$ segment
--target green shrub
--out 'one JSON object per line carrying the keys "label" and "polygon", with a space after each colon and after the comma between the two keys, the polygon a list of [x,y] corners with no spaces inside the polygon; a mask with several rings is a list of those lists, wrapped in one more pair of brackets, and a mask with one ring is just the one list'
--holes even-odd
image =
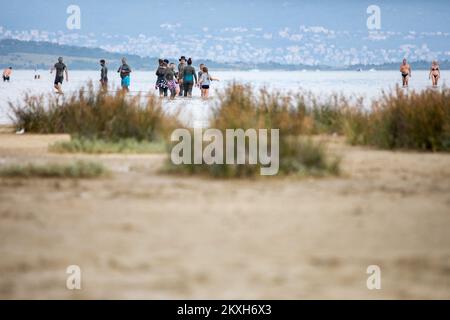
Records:
{"label": "green shrub", "polygon": [[[339,159],[329,157],[323,145],[312,140],[298,136],[312,131],[311,118],[307,114],[306,103],[291,96],[277,92],[271,93],[264,89],[260,90],[259,94],[255,94],[252,86],[232,83],[219,95],[217,104],[213,111],[213,115],[210,120],[210,127],[221,131],[225,138],[225,129],[279,129],[280,138],[279,145],[279,155],[280,159],[279,174],[284,175],[319,176],[339,174]],[[206,175],[221,178],[235,178],[252,177],[260,174],[261,165],[242,164],[238,165],[220,164],[209,165],[205,164],[190,164],[174,165],[169,162],[167,167],[169,172]],[[271,148],[269,139],[269,149]]]}
{"label": "green shrub", "polygon": [[436,151],[450,150],[450,90],[446,88],[439,90],[428,90],[417,92],[413,91],[405,93],[402,89],[398,88],[393,92],[384,94],[379,100],[375,101],[370,112],[359,110],[346,117],[346,134],[350,142],[356,144],[365,144],[387,149],[398,149],[396,148]]}
{"label": "green shrub", "polygon": [[13,120],[17,129],[23,128],[26,132],[35,133],[67,133],[77,137],[94,138],[114,141],[131,138],[139,141],[144,140],[152,141],[164,139],[175,128],[180,126],[175,115],[169,115],[163,110],[160,99],[152,95],[147,96],[145,100],[140,96],[130,97],[121,92],[109,93],[94,90],[91,82],[87,88],[83,88],[69,96],[35,96],[25,95],[23,103],[18,105],[10,104],[13,115]]}
{"label": "green shrub", "polygon": [[52,163],[39,165],[35,164],[17,165],[19,164],[0,167],[0,177],[11,178],[33,178],[37,177],[42,178],[92,178],[99,177],[106,174],[108,172],[102,164],[93,162],[82,161],[79,161],[68,164],[58,164]]}
{"label": "green shrub", "polygon": [[116,153],[135,154],[158,153],[164,153],[166,150],[166,145],[162,142],[137,141],[136,139],[123,139],[116,141],[112,141],[97,139],[74,138],[70,141],[58,142],[50,146],[49,149],[51,152],[62,153],[78,153],[99,154]]}

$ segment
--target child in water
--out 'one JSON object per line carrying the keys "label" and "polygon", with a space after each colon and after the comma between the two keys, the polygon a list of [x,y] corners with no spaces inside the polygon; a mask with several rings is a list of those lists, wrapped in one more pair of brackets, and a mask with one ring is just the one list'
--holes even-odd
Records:
{"label": "child in water", "polygon": [[206,66],[204,66],[202,72],[200,79],[199,84],[201,91],[201,97],[204,99],[208,99],[209,95],[209,91],[210,87],[212,81],[220,81],[218,80],[220,79],[214,78],[209,74],[208,69]]}
{"label": "child in water", "polygon": [[167,83],[167,86],[171,94],[169,99],[174,100],[177,95],[179,94],[180,88],[178,82],[177,84],[177,80],[175,68],[176,67],[174,63],[170,63],[166,71],[165,75],[165,79]]}

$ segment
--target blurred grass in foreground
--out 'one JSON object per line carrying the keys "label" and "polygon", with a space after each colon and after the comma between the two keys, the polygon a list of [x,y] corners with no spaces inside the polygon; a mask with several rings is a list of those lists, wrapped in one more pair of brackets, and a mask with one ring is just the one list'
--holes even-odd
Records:
{"label": "blurred grass in foreground", "polygon": [[[273,92],[263,89],[256,94],[251,86],[233,83],[220,93],[208,127],[220,130],[224,137],[226,129],[280,129],[279,154],[279,175],[320,176],[339,175],[339,159],[329,154],[323,144],[301,135],[309,134],[313,130],[310,118],[307,114],[305,105],[303,102],[278,92]],[[260,174],[261,164],[215,164],[211,165],[203,164],[190,164],[174,165],[168,160],[167,171],[174,173],[197,174],[221,178],[233,178],[252,177]],[[268,143],[268,149],[271,150],[271,142],[269,138]]]}
{"label": "blurred grass in foreground", "polygon": [[76,153],[99,154],[110,154],[114,153],[131,154],[139,154],[162,153],[166,152],[166,144],[160,141],[156,142],[142,141],[138,141],[135,139],[123,139],[116,141],[111,141],[99,139],[73,138],[69,141],[57,142],[49,147],[49,152],[64,153]]}
{"label": "blurred grass in foreground", "polygon": [[[406,91],[397,87],[393,92],[385,93],[378,99],[372,102],[371,108],[365,108],[361,98],[350,99],[337,94],[326,97],[316,96],[310,93],[295,94],[265,89],[255,90],[251,85],[232,83],[218,94],[208,127],[218,129],[223,132],[227,129],[280,129],[280,175],[318,176],[335,175],[339,173],[339,159],[327,151],[326,146],[308,137],[318,134],[333,134],[344,135],[351,144],[374,146],[385,149],[407,149],[429,151],[450,151],[450,90],[446,88],[420,91]],[[22,104],[17,106],[11,104],[16,128],[23,128],[30,133],[71,133],[73,141],[52,145],[50,150],[58,152],[111,153],[150,153],[164,151],[164,141],[168,141],[171,133],[174,129],[183,127],[176,115],[169,115],[163,110],[161,100],[151,95],[144,100],[139,97],[128,97],[122,93],[109,94],[95,91],[91,83],[87,89],[83,88],[69,97],[26,96]],[[224,178],[256,176],[261,165],[183,165],[175,166],[168,164],[168,172],[202,174]]]}
{"label": "blurred grass in foreground", "polygon": [[41,164],[18,164],[2,166],[0,168],[0,177],[9,178],[94,178],[106,175],[108,171],[102,164],[88,161],[78,161],[68,164],[57,164],[53,163]]}
{"label": "blurred grass in foreground", "polygon": [[374,146],[385,149],[408,149],[428,151],[450,151],[450,91],[447,87],[440,90],[430,89],[418,92],[407,92],[397,87],[394,92],[384,93],[382,97],[374,102],[370,111],[355,109],[343,119],[344,132],[351,144],[361,144]]}
{"label": "blurred grass in foreground", "polygon": [[46,98],[44,95],[36,96],[25,95],[22,103],[18,105],[10,103],[14,124],[17,130],[22,129],[29,133],[68,133],[75,137],[90,139],[101,139],[111,141],[117,141],[123,139],[130,139],[152,141],[162,141],[176,128],[181,127],[176,114],[170,115],[163,110],[160,99],[152,95],[143,99],[140,95],[132,97],[126,96],[123,92],[107,93],[94,90],[92,83],[86,88],[82,88],[71,95],[65,96],[58,96],[50,95]]}

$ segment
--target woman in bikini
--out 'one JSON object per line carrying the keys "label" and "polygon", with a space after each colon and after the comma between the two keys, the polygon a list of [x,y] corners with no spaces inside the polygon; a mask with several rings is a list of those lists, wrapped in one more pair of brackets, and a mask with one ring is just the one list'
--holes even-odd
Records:
{"label": "woman in bikini", "polygon": [[430,70],[429,77],[432,81],[432,85],[435,86],[439,85],[438,84],[438,81],[440,77],[440,70],[438,62],[434,60],[432,63]]}

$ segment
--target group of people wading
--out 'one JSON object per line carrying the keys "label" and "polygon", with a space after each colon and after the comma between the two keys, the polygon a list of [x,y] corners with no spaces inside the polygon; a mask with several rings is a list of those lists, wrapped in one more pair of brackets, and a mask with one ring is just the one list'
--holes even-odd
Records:
{"label": "group of people wading", "polygon": [[[199,87],[201,91],[201,97],[207,99],[209,96],[209,91],[212,81],[219,81],[211,76],[208,69],[204,64],[200,64],[200,69],[198,74],[192,64],[192,58],[187,59],[183,55],[179,60],[178,66],[166,59],[159,59],[156,73],[157,79],[154,87],[159,91],[160,97],[168,97],[170,91],[170,99],[175,99],[176,96],[192,97],[192,92],[194,87]],[[51,69],[51,73],[56,72],[54,87],[57,93],[62,94],[62,84],[65,78],[68,82],[68,68],[64,63],[62,57],[58,57],[58,61]],[[131,82],[131,77],[132,69],[127,63],[126,59],[122,58],[120,68],[116,71],[120,74],[122,91],[128,92]],[[103,58],[100,62],[101,69],[100,72],[100,81],[103,91],[108,90],[108,70],[106,62]]]}
{"label": "group of people wading", "polygon": [[167,97],[170,91],[170,99],[173,99],[177,96],[192,97],[192,91],[195,85],[200,88],[202,98],[208,98],[210,86],[212,81],[218,81],[218,79],[212,77],[209,73],[208,67],[203,64],[200,64],[198,74],[196,72],[195,67],[192,66],[192,59],[190,58],[186,60],[186,56],[182,56],[179,60],[178,66],[176,67],[175,63],[171,63],[166,59],[159,59],[156,74],[157,78],[155,88],[159,90],[160,97]]}
{"label": "group of people wading", "polygon": [[[403,59],[403,61],[400,67],[400,71],[402,76],[402,84],[404,88],[408,87],[409,85],[409,80],[412,76],[412,69],[410,65],[408,64],[406,59]],[[440,68],[438,62],[435,60],[433,60],[430,69],[429,75],[429,79],[432,80],[432,87],[436,87],[441,76],[440,72]]]}
{"label": "group of people wading", "polygon": [[[208,67],[201,63],[197,74],[191,58],[187,59],[184,55],[180,57],[178,65],[166,59],[159,59],[156,73],[157,79],[154,87],[159,91],[160,97],[168,97],[174,100],[176,96],[185,97],[192,97],[192,92],[194,87],[198,87],[201,91],[201,97],[205,99],[209,98],[209,91],[212,81],[219,81],[211,76]],[[55,72],[54,87],[57,93],[63,94],[62,88],[62,84],[64,80],[68,81],[68,69],[62,57],[58,57],[58,61],[51,69],[51,73]],[[122,58],[121,65],[117,71],[120,74],[122,91],[128,92],[130,87],[132,71],[125,58]],[[402,79],[402,84],[405,88],[409,86],[409,80],[412,76],[412,68],[404,58],[400,68]],[[432,82],[432,86],[436,87],[441,76],[440,69],[438,62],[433,60],[429,72],[429,78]],[[108,90],[108,70],[106,62],[103,58],[100,62],[101,69],[100,74],[101,87],[104,91]],[[12,74],[12,66],[3,70],[3,82],[9,82]],[[35,79],[40,79],[40,77],[35,75]]]}

